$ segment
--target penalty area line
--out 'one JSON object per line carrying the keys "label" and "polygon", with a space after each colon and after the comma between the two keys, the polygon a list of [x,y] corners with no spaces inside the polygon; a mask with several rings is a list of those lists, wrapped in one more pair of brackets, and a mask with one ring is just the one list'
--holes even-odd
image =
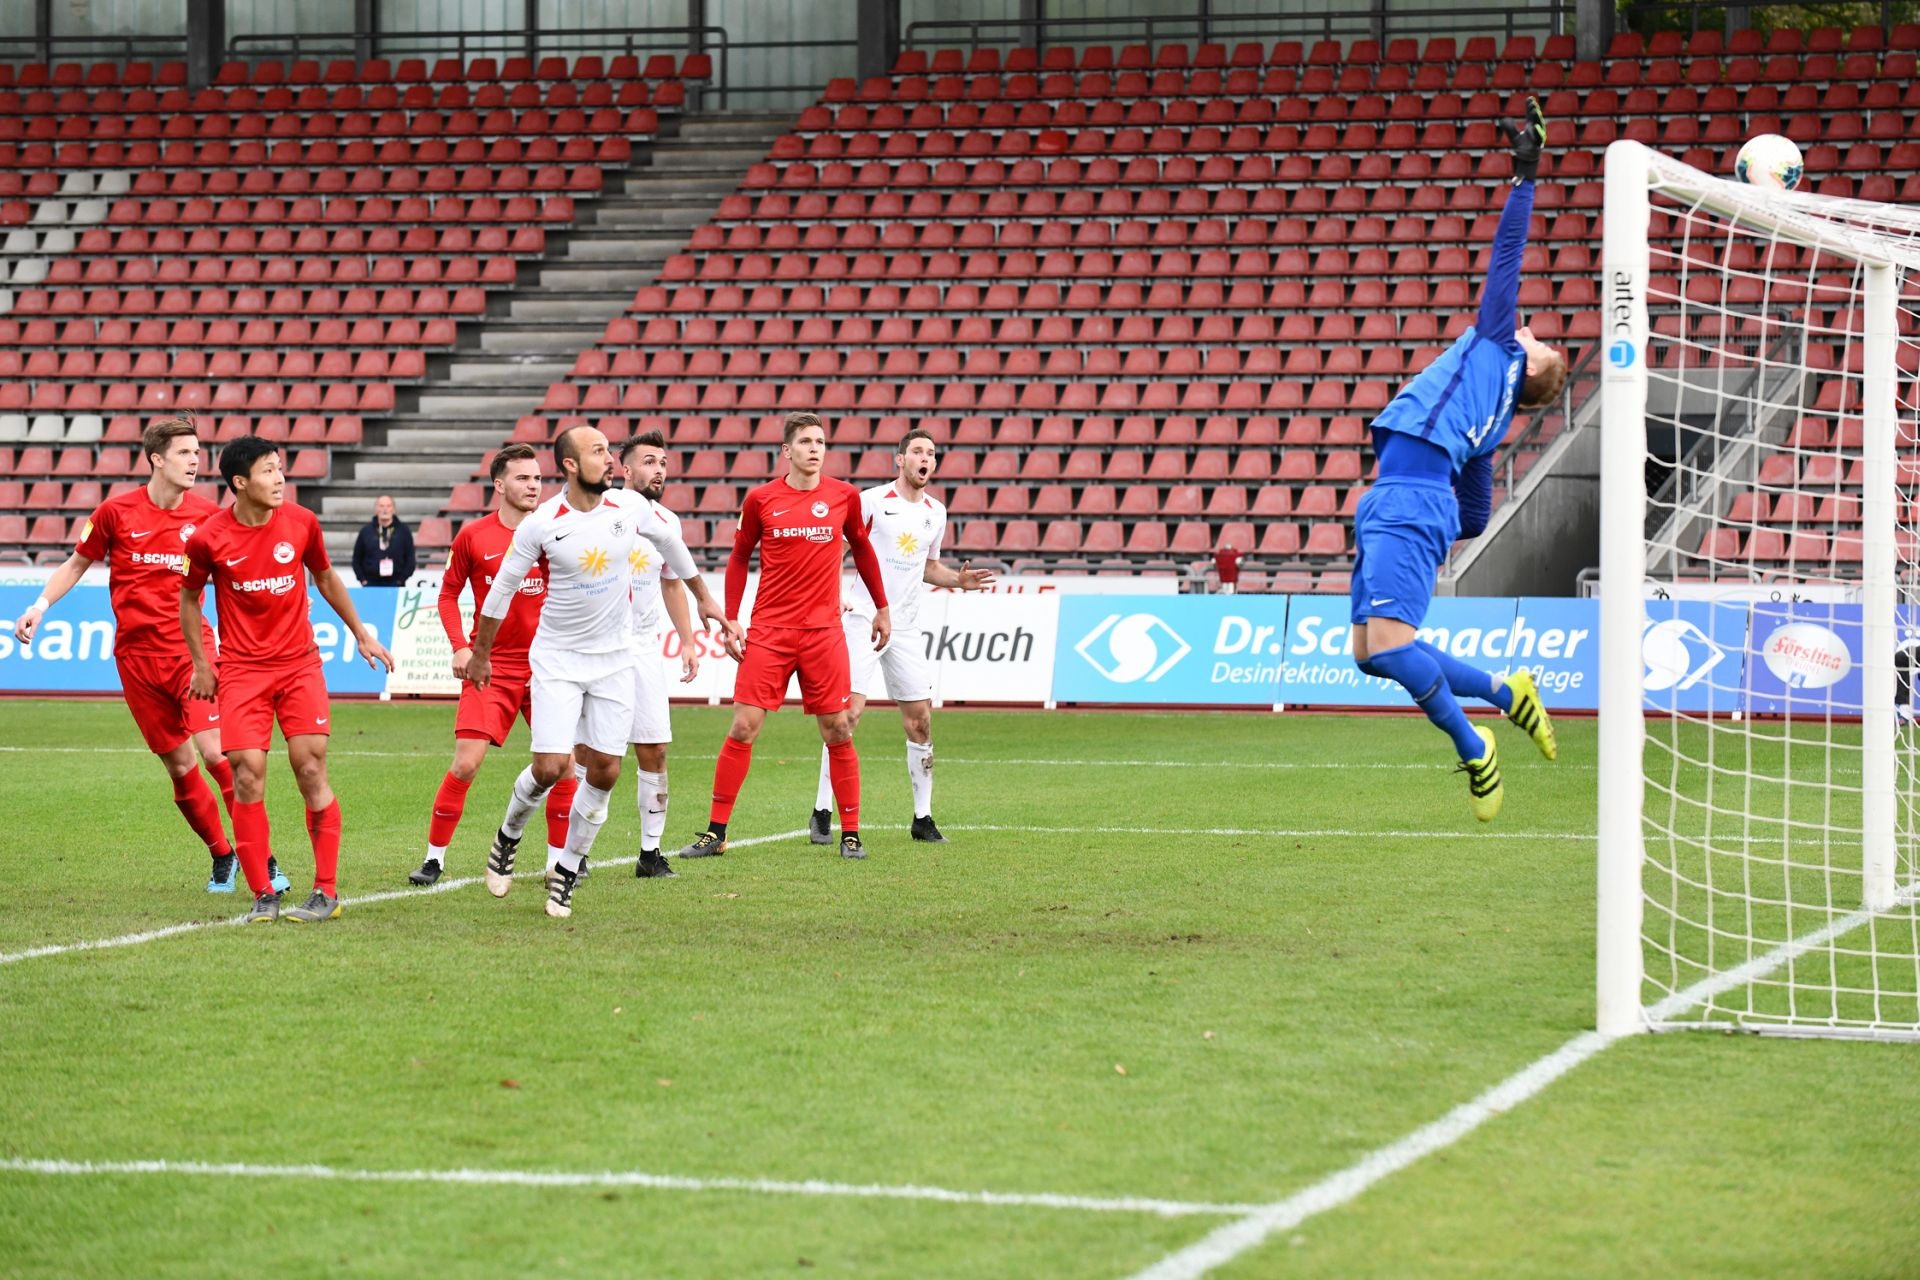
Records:
{"label": "penalty area line", "polygon": [[[1291,1196],[1232,1222],[1131,1276],[1128,1280],[1195,1280],[1308,1219],[1351,1202],[1379,1182],[1467,1136],[1489,1120],[1530,1100],[1563,1076],[1624,1038],[1596,1031],[1585,1032],[1434,1121]],[[1879,915],[1913,906],[1920,889],[1920,881],[1906,886],[1886,911],[1856,910],[1732,969],[1707,977],[1642,1011],[1644,1020],[1654,1026],[1728,991],[1754,981],[1831,942]]]}
{"label": "penalty area line", "polygon": [[[44,945],[10,953],[0,953],[0,967],[29,960],[80,952],[125,948],[208,929],[239,925],[247,918],[242,914],[215,920],[191,921],[140,932],[72,943]],[[481,876],[472,876],[437,882],[433,886],[383,891],[340,898],[342,907],[354,907],[443,894],[484,882]],[[752,837],[731,841],[729,847],[745,847],[776,842],[807,835],[802,829],[771,835]],[[603,860],[592,860],[595,869],[631,865],[638,859],[631,855]]]}
{"label": "penalty area line", "polygon": [[816,1180],[785,1180],[750,1178],[703,1178],[632,1171],[580,1172],[467,1169],[366,1170],[317,1165],[284,1165],[157,1160],[97,1161],[0,1158],[0,1171],[57,1176],[163,1175],[264,1179],[277,1178],[347,1182],[448,1184],[476,1186],[629,1188],[918,1201],[993,1207],[1035,1208],[1100,1213],[1146,1214],[1164,1217],[1245,1215],[1259,1206],[1182,1201],[1143,1197],[1094,1197],[1047,1193],[968,1191],[920,1185],[853,1184]]}

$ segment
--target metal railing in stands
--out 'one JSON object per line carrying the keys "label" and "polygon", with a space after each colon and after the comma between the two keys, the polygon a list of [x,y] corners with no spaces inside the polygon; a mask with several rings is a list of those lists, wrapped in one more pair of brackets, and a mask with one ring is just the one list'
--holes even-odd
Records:
{"label": "metal railing in stands", "polygon": [[1773,27],[1766,19],[1776,14],[1783,20],[1776,25],[1802,28],[1810,26],[1834,26],[1849,29],[1858,25],[1877,25],[1870,21],[1819,19],[1821,8],[1846,8],[1877,13],[1877,24],[1885,35],[1901,22],[1920,21],[1920,12],[1914,4],[1883,0],[1877,5],[1813,6],[1810,19],[1809,6],[1782,4],[1734,4],[1719,0],[1635,0],[1619,9],[1616,30],[1639,30],[1651,33],[1681,20],[1689,33],[1706,28],[1730,32],[1745,27]]}
{"label": "metal railing in stands", "polygon": [[188,55],[186,38],[157,35],[82,35],[78,36],[34,36],[0,37],[0,63],[43,64],[71,61],[185,60]]}
{"label": "metal railing in stands", "polygon": [[733,39],[722,25],[580,28],[520,28],[511,30],[400,32],[253,33],[228,40],[227,60],[253,62],[273,57],[385,57],[411,55],[424,57],[515,56],[537,57],[559,53],[598,54],[708,53],[714,59],[715,75],[709,84],[697,87],[703,102],[725,111],[740,97],[801,93],[817,95],[821,86],[813,83],[737,85],[730,66],[734,54],[764,49],[857,48],[857,39],[746,41]]}
{"label": "metal railing in stands", "polygon": [[1400,36],[1560,34],[1571,30],[1573,0],[1548,0],[1542,5],[1478,5],[1398,11],[1383,4],[1368,8],[1310,10],[1252,15],[1136,15],[1077,18],[940,19],[917,21],[906,29],[902,48],[1076,45],[1092,43],[1144,43],[1152,46],[1182,38],[1206,43],[1255,38],[1349,39],[1364,38],[1383,40]]}

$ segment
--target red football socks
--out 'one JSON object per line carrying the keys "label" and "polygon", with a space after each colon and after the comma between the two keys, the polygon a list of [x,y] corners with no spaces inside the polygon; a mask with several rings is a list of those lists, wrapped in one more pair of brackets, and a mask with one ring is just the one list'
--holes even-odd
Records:
{"label": "red football socks", "polygon": [[313,849],[315,865],[315,888],[331,897],[337,897],[336,875],[342,832],[341,810],[336,798],[325,809],[307,811],[307,827]]}
{"label": "red football socks", "polygon": [[234,812],[236,801],[232,766],[223,756],[203,762],[203,767],[219,789],[229,815]]}
{"label": "red football socks", "polygon": [[730,821],[731,813],[750,768],[753,748],[751,744],[743,743],[729,736],[724,740],[717,759],[710,817],[713,823],[723,825]]}
{"label": "red football socks", "polygon": [[472,781],[459,779],[449,772],[443,779],[435,798],[427,843],[436,848],[445,848],[451,844],[464,810],[464,803]]}
{"label": "red football socks", "polygon": [[195,770],[172,780],[175,803],[193,831],[207,846],[212,856],[224,856],[233,852],[222,825],[217,802],[212,791]]}
{"label": "red football socks", "polygon": [[549,790],[545,804],[548,846],[558,849],[566,847],[569,829],[571,808],[578,786],[578,778],[570,768]]}
{"label": "red football socks", "polygon": [[235,803],[232,814],[235,849],[250,892],[257,895],[271,890],[267,864],[271,857],[269,821],[264,801]]}
{"label": "red football socks", "polygon": [[829,771],[843,834],[858,833],[860,784],[859,763],[853,739],[827,745]]}

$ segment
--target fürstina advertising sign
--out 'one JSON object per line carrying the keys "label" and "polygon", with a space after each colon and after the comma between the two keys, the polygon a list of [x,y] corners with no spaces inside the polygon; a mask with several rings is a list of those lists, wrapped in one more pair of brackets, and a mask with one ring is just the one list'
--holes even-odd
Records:
{"label": "f\u00fcrstina advertising sign", "polygon": [[1796,602],[1780,604],[1756,603],[1751,610],[1751,631],[1747,657],[1748,709],[1755,714],[1782,714],[1793,716],[1858,715],[1863,707],[1863,683],[1860,668],[1863,610],[1858,604]]}
{"label": "f\u00fcrstina advertising sign", "polygon": [[1287,599],[1279,596],[1180,596],[1161,599],[1062,595],[1052,694],[1055,702],[1143,703],[1270,706],[1279,700]]}

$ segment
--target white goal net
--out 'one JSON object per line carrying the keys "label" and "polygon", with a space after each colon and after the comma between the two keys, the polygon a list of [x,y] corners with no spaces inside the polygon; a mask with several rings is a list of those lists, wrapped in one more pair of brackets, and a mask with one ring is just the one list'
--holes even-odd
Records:
{"label": "white goal net", "polygon": [[1710,1027],[1789,1034],[1920,1039],[1920,935],[1912,668],[1920,643],[1915,525],[1920,493],[1915,371],[1920,335],[1920,210],[1759,189],[1702,173],[1626,141],[1607,151],[1602,356],[1602,646],[1598,1020],[1601,1031]]}

